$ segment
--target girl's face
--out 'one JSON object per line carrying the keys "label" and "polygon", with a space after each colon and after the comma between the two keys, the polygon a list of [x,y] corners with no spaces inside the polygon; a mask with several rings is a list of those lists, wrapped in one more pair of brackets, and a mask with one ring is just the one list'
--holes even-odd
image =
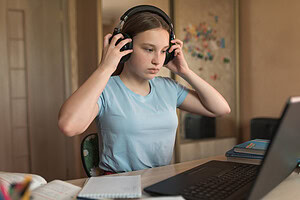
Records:
{"label": "girl's face", "polygon": [[133,52],[130,58],[126,63],[129,72],[135,77],[140,79],[149,80],[155,77],[163,65],[166,56],[166,52],[169,46],[169,33],[165,29],[159,28],[155,28],[157,29],[153,29],[137,34],[133,39]]}

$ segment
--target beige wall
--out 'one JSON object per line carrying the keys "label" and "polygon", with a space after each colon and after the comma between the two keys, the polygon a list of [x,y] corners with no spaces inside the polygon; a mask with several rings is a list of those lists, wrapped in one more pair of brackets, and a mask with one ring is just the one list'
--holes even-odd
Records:
{"label": "beige wall", "polygon": [[249,139],[249,122],[251,118],[263,116],[279,117],[285,102],[289,96],[300,94],[300,68],[299,51],[300,39],[299,35],[300,29],[300,19],[299,15],[300,1],[296,0],[290,0],[286,1],[282,0],[253,0],[249,1],[240,1],[240,83],[241,111],[241,125],[242,135],[240,139],[244,140]]}

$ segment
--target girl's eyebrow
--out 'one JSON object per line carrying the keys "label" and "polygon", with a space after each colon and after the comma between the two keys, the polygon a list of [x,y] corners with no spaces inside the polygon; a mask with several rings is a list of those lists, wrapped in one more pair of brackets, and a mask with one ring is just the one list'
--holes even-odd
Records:
{"label": "girl's eyebrow", "polygon": [[[156,46],[150,43],[142,43],[142,45],[147,45],[155,48]],[[168,48],[169,46],[170,45],[163,47],[164,48]]]}

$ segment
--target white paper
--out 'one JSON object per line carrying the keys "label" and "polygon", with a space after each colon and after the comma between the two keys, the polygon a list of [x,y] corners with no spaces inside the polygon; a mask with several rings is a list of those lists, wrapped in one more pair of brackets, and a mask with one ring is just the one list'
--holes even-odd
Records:
{"label": "white paper", "polygon": [[157,197],[145,198],[145,200],[186,200],[181,196],[171,196],[167,197]]}
{"label": "white paper", "polygon": [[79,197],[92,198],[140,198],[142,194],[141,189],[141,179],[140,175],[136,175],[138,176],[112,176],[108,177],[104,176],[100,177],[91,177],[78,195]]}
{"label": "white paper", "polygon": [[7,187],[12,183],[16,182],[20,182],[24,181],[24,177],[29,175],[32,177],[32,181],[30,185],[30,189],[32,190],[36,188],[41,186],[42,185],[46,184],[47,182],[44,178],[38,175],[33,174],[19,173],[4,172],[0,172],[0,181]]}
{"label": "white paper", "polygon": [[31,195],[32,199],[33,200],[69,200],[76,199],[77,194],[78,194],[81,189],[81,188],[72,184],[59,180],[54,180],[45,185],[42,186],[32,191]]}

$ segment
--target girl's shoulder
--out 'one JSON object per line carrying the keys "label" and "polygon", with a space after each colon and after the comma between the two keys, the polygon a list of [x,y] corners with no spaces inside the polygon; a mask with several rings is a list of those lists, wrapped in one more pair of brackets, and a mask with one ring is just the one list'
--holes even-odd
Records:
{"label": "girl's shoulder", "polygon": [[120,77],[118,76],[112,76],[110,77],[108,82],[114,82]]}
{"label": "girl's shoulder", "polygon": [[152,80],[154,84],[162,85],[163,83],[163,85],[174,86],[178,84],[177,81],[176,81],[173,79],[169,77],[166,77],[158,76],[153,79]]}
{"label": "girl's shoulder", "polygon": [[111,76],[108,81],[102,93],[103,94],[109,93],[116,90],[116,88],[119,88],[120,82],[119,84],[118,76]]}
{"label": "girl's shoulder", "polygon": [[107,85],[114,86],[119,84],[120,80],[119,76],[111,76],[108,81],[107,84]]}

